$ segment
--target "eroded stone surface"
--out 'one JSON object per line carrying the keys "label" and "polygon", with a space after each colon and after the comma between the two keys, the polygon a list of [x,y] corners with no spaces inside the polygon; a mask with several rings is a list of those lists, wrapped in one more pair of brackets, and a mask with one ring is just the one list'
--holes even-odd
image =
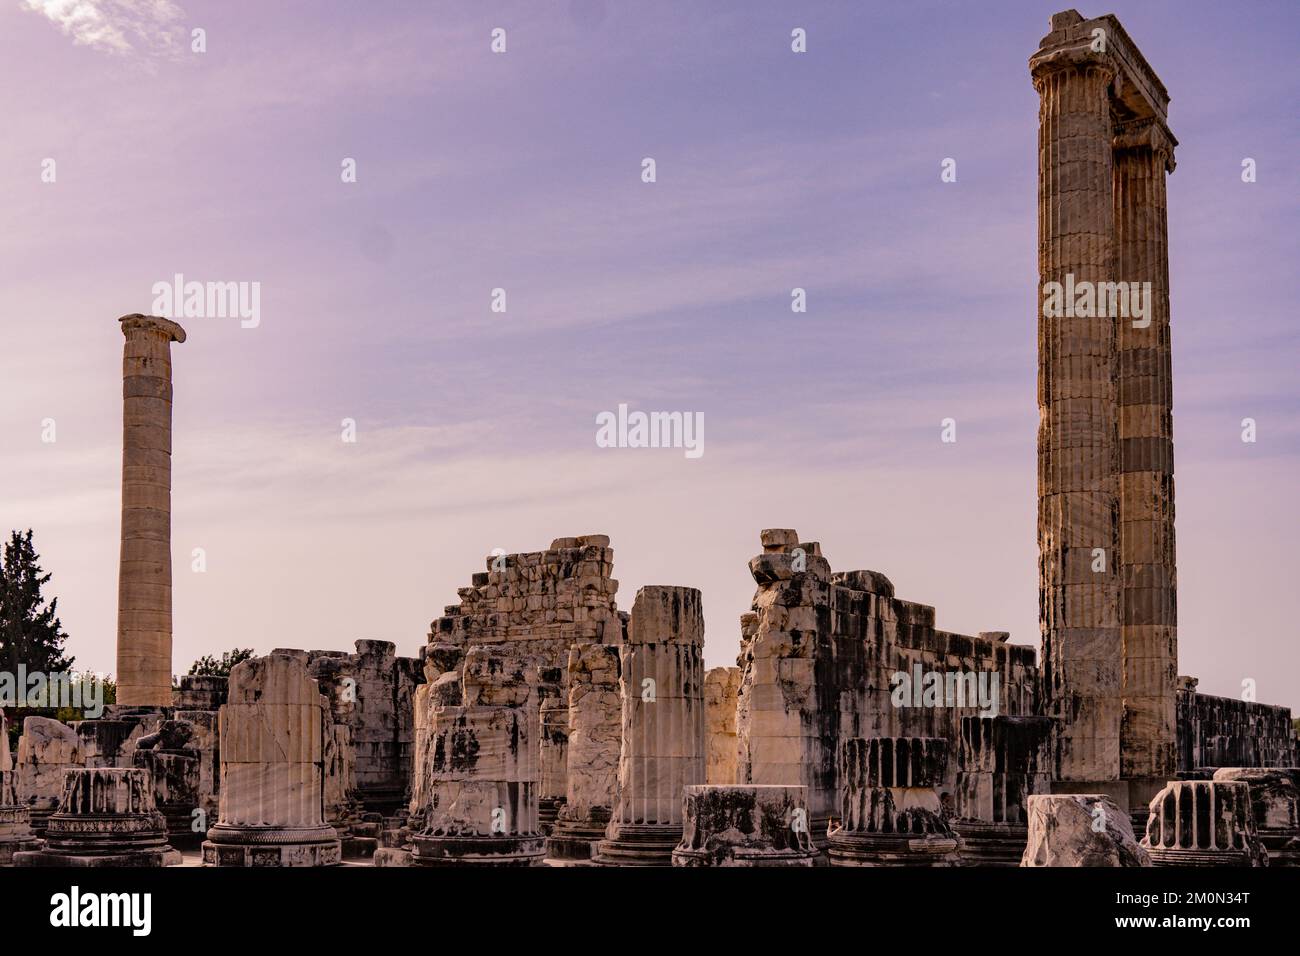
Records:
{"label": "eroded stone surface", "polygon": [[1251,808],[1257,833],[1268,853],[1270,866],[1300,866],[1300,768],[1221,768],[1214,773],[1213,780],[1245,782],[1249,788]]}
{"label": "eroded stone surface", "polygon": [[1152,801],[1142,847],[1149,852],[1154,865],[1189,866],[1222,866],[1231,867],[1268,865],[1268,853],[1257,835],[1250,791],[1245,780],[1216,780],[1207,781],[1171,781]]}
{"label": "eroded stone surface", "polygon": [[1050,792],[1052,759],[1051,736],[1053,720],[1045,717],[998,717],[992,718],[969,717],[962,718],[954,825],[963,842],[962,859],[968,865],[1019,866],[1027,841],[1027,797]]}
{"label": "eroded stone surface", "polygon": [[736,718],[741,672],[739,667],[721,667],[708,670],[705,675],[705,706],[707,743],[706,766],[706,779],[709,784],[728,785],[735,783],[738,763],[737,724]]}
{"label": "eroded stone surface", "polygon": [[804,803],[802,787],[707,785],[685,787],[683,838],[672,854],[673,866],[704,867],[807,867],[816,865],[820,855],[809,834],[809,817]]}
{"label": "eroded stone surface", "polygon": [[[934,629],[934,608],[894,598],[894,587],[882,573],[863,570],[833,573],[817,542],[791,543],[799,538],[792,529],[763,531],[764,552],[750,561],[750,570],[757,584],[752,614],[742,618],[741,679],[737,705],[738,783],[806,785],[815,838],[823,841],[828,820],[838,814],[837,749],[841,738],[868,737],[939,736],[956,743],[961,718],[983,714],[978,693],[934,706],[917,705],[913,694],[899,707],[892,695],[902,673],[910,683],[927,674],[983,676],[989,710],[1009,716],[1032,713],[1038,677],[1032,648],[1011,645],[999,637],[977,638]],[[950,794],[955,784],[955,767],[936,786]]]}
{"label": "eroded stone surface", "polygon": [[168,845],[166,821],[155,805],[152,783],[146,770],[119,768],[81,769],[66,770],[58,810],[48,818],[44,847],[39,850],[15,853],[12,860],[16,866],[65,867],[155,867],[180,864],[180,854]]}
{"label": "eroded stone surface", "polygon": [[559,811],[555,829],[547,843],[547,854],[560,859],[590,861],[592,846],[603,837],[612,815],[617,792],[618,767],[622,733],[622,703],[620,695],[621,645],[585,644],[571,647],[569,656],[568,761],[565,804]]}
{"label": "eroded stone surface", "polygon": [[[490,648],[471,646],[458,664],[452,654],[438,659],[454,668],[430,681],[429,709],[422,719],[422,804],[417,815],[423,827],[412,836],[413,862],[424,865],[473,866],[528,866],[540,864],[545,850],[538,817],[539,771],[537,681],[534,665],[507,647],[498,644]],[[385,866],[400,862],[395,854],[388,854]],[[433,677],[433,663],[425,671]]]}
{"label": "eroded stone surface", "polygon": [[1055,794],[1028,796],[1028,839],[1021,867],[1131,867],[1152,865],[1150,855],[1135,839],[1129,817],[1110,797],[1093,794]]}

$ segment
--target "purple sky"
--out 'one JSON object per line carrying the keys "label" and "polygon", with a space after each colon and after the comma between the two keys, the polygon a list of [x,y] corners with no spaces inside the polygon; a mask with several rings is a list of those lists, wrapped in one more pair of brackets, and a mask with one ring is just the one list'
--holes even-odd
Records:
{"label": "purple sky", "polygon": [[[119,314],[151,309],[153,283],[172,278],[261,282],[261,326],[216,317],[184,320],[190,341],[177,347],[174,457],[175,669],[230,646],[344,648],[360,637],[391,639],[408,655],[490,550],[536,551],[563,534],[610,533],[624,609],[642,584],[688,584],[704,591],[709,666],[732,663],[754,586],[746,567],[763,527],[792,527],[821,544],[833,567],[883,570],[903,597],[937,606],[939,627],[966,632],[1007,628],[1016,642],[1037,645],[1035,478],[1036,99],[1026,64],[1060,3],[483,2],[192,2],[188,0],[0,0],[0,304],[0,529],[34,527],[79,666],[113,669],[121,434]],[[1172,94],[1170,125],[1181,142],[1169,187],[1178,500],[1180,672],[1200,676],[1202,691],[1237,696],[1250,677],[1261,700],[1300,707],[1297,340],[1296,5],[1133,2],[1082,13],[1116,12]],[[704,412],[706,453],[595,447],[595,415],[618,407]],[[791,314],[790,289],[807,288],[808,314]],[[807,29],[809,53],[790,53],[791,28]],[[489,311],[492,288],[507,289],[508,313]],[[339,181],[344,157],[357,159],[358,183]],[[1239,440],[1245,416],[1258,420],[1258,443]],[[340,441],[341,419],[358,421],[358,443]],[[939,181],[944,157],[958,160],[958,182]],[[489,32],[507,29],[507,53],[491,53]],[[207,53],[190,52],[191,28],[206,29]],[[943,418],[957,419],[958,442],[940,443]],[[190,572],[192,548],[207,550],[207,573]],[[658,182],[640,182],[644,156],[656,158]],[[1242,158],[1257,160],[1258,182],[1241,183]],[[57,182],[41,182],[43,159],[55,159]],[[56,420],[57,441],[41,442],[45,418]]]}

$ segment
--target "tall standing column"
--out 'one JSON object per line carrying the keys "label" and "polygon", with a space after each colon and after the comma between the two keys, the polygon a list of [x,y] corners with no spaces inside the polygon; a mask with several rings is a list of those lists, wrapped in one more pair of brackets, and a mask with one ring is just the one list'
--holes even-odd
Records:
{"label": "tall standing column", "polygon": [[1117,470],[1118,459],[1113,320],[1107,316],[1074,317],[1073,307],[1060,317],[1044,316],[1048,283],[1060,283],[1068,292],[1077,282],[1107,283],[1114,266],[1111,123],[1108,89],[1115,72],[1107,57],[1085,44],[1043,48],[1029,61],[1034,83],[1040,95],[1039,158],[1039,495],[1038,522],[1044,695],[1050,715],[1061,718],[1056,757],[1057,778],[1067,781],[1115,781],[1120,776],[1121,644],[1119,613]]}
{"label": "tall standing column", "polygon": [[622,738],[618,777],[618,800],[604,840],[598,844],[593,859],[603,865],[671,865],[672,853],[683,834],[683,803],[685,787],[704,784],[705,752],[702,645],[703,623],[700,592],[694,588],[651,586],[638,590],[631,615],[627,641],[622,650]]}
{"label": "tall standing column", "polygon": [[1139,318],[1117,319],[1117,345],[1120,463],[1120,572],[1122,576],[1123,715],[1121,771],[1124,777],[1152,777],[1164,782],[1176,772],[1176,719],[1177,643],[1172,420],[1172,392],[1166,190],[1165,175],[1173,170],[1174,139],[1157,118],[1123,123],[1115,135],[1114,204],[1119,278],[1134,286],[1150,283],[1149,312]]}
{"label": "tall standing column", "polygon": [[186,332],[176,323],[161,317],[132,314],[119,319],[125,339],[123,362],[123,451],[117,645],[117,704],[128,706],[167,706],[171,704],[172,610],[170,531],[172,393],[170,343],[186,341]]}

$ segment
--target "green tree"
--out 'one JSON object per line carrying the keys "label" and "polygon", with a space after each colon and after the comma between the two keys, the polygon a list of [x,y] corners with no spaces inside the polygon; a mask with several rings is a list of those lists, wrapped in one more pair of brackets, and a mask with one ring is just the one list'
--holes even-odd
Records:
{"label": "green tree", "polygon": [[[0,669],[17,677],[20,664],[29,673],[42,672],[48,675],[71,670],[73,659],[65,653],[66,635],[57,614],[57,597],[47,602],[42,588],[51,580],[51,574],[42,569],[33,542],[33,533],[30,529],[24,534],[13,530],[0,558]],[[23,717],[29,714],[53,715],[54,710],[45,708],[5,707],[6,716],[9,720],[10,746],[15,748]]]}
{"label": "green tree", "polygon": [[52,575],[41,568],[33,543],[33,533],[30,529],[24,534],[14,530],[5,546],[0,568],[0,666],[16,675],[20,662],[28,672],[41,671],[48,674],[70,670],[74,659],[65,654],[66,634],[57,615],[57,598],[46,599],[42,592]]}
{"label": "green tree", "polygon": [[214,676],[229,677],[234,666],[255,656],[255,651],[251,648],[236,648],[222,654],[221,658],[217,659],[210,655],[205,655],[194,662],[187,674],[191,675]]}

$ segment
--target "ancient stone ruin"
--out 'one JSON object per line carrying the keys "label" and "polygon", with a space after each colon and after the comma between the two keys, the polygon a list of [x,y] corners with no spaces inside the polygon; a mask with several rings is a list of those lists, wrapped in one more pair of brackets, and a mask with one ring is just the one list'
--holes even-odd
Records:
{"label": "ancient stone ruin", "polygon": [[[935,607],[900,598],[881,570],[835,570],[820,544],[784,527],[763,529],[748,569],[756,588],[737,635],[709,637],[710,658],[731,661],[706,672],[702,593],[688,586],[642,586],[629,611],[619,610],[608,535],[556,537],[544,551],[493,553],[431,625],[417,657],[399,656],[396,642],[360,639],[352,651],[282,648],[238,665],[229,678],[185,675],[172,690],[171,513],[172,343],[186,340],[181,326],[157,316],[124,315],[122,496],[117,643],[118,700],[100,719],[68,722],[28,714],[12,755],[0,719],[0,866],[149,866],[187,862],[212,866],[598,866],[758,867],[865,866],[1295,866],[1300,859],[1300,753],[1288,708],[1204,695],[1178,669],[1166,175],[1174,169],[1167,91],[1117,19],[1058,12],[1028,65],[1039,100],[1038,520],[1041,656],[1000,629],[964,634],[938,628]],[[1136,315],[1131,291],[1150,289],[1149,307]]]}
{"label": "ancient stone ruin", "polygon": [[[993,714],[1022,715],[1033,713],[1038,676],[1033,649],[1007,643],[1003,632],[968,636],[935,629],[935,608],[895,598],[892,583],[877,571],[834,572],[815,541],[802,543],[794,530],[769,528],[760,534],[764,551],[749,562],[757,585],[752,614],[742,618],[741,675],[737,709],[738,783],[806,786],[815,839],[824,842],[829,819],[839,816],[840,784],[836,762],[841,739],[913,736],[943,738],[956,749],[962,718]],[[950,797],[956,785],[956,768],[944,760],[942,776],[931,785]]]}
{"label": "ancient stone ruin", "polygon": [[1300,866],[1300,768],[1220,768],[1214,772],[1213,781],[1241,781],[1247,785],[1255,830],[1268,855],[1271,866]]}
{"label": "ancient stone ruin", "polygon": [[123,440],[117,660],[117,703],[124,707],[155,707],[171,705],[172,612],[171,587],[171,469],[172,385],[170,345],[186,341],[186,332],[176,323],[160,317],[132,314],[119,319],[125,340],[123,360]]}

